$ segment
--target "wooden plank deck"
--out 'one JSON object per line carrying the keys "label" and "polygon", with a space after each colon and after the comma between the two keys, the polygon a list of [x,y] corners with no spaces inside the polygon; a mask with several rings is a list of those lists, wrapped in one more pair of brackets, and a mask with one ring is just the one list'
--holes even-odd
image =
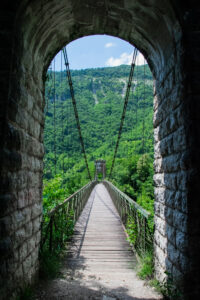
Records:
{"label": "wooden plank deck", "polygon": [[[108,192],[103,184],[98,184],[93,190],[83,211],[76,225],[73,240],[68,250],[68,258],[66,261],[66,265],[71,275],[76,281],[78,279],[80,286],[84,281],[84,286],[88,288],[100,290],[102,294],[100,298],[96,296],[88,299],[145,299],[145,300],[162,299],[162,297],[156,293],[150,288],[145,285],[144,281],[137,278],[136,273],[134,269],[136,265],[136,258],[127,240],[121,220]],[[105,297],[106,291],[110,297]],[[79,299],[87,299],[83,297]]]}
{"label": "wooden plank deck", "polygon": [[128,242],[127,242],[125,233],[123,229],[121,221],[116,209],[106,189],[102,184],[98,184],[92,192],[84,210],[79,219],[75,227],[75,232],[72,244],[71,243],[69,253],[70,257],[68,261],[69,265],[74,264],[80,267],[82,262],[84,270],[90,270],[99,272],[114,269],[120,270],[122,272],[127,272],[135,267],[135,258]]}
{"label": "wooden plank deck", "polygon": [[66,257],[64,257],[61,273],[61,277],[50,282],[45,286],[38,287],[38,300],[50,299],[51,300],[89,300],[137,300],[141,299],[146,300],[163,299],[154,291],[145,285],[145,282],[137,278],[136,273],[134,269],[136,262],[135,256],[131,250],[128,242],[119,216],[106,189],[103,184],[98,184],[93,190],[85,207],[75,227],[75,231],[72,242],[67,246]]}

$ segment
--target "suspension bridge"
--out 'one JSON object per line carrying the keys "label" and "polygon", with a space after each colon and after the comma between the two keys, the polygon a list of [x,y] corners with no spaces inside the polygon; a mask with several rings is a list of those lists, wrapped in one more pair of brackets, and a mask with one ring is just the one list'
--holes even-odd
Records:
{"label": "suspension bridge", "polygon": [[66,245],[66,253],[62,262],[61,274],[60,278],[50,282],[45,286],[39,286],[37,296],[38,299],[102,299],[106,300],[117,299],[163,299],[153,289],[145,285],[144,281],[137,278],[135,269],[136,265],[136,256],[127,239],[122,220],[126,219],[128,214],[134,215],[137,221],[137,227],[138,233],[136,245],[144,248],[149,246],[152,241],[152,237],[147,225],[148,213],[134,203],[128,196],[124,194],[108,181],[104,181],[100,183],[92,181],[52,211],[50,218],[50,225],[49,229],[50,239],[48,240],[51,251],[60,244],[64,243],[64,228],[59,240],[55,233],[58,224],[61,220],[65,220],[68,213],[72,208],[75,212],[74,216],[76,223],[73,237]]}
{"label": "suspension bridge", "polygon": [[[125,96],[123,109],[116,143],[112,162],[109,174],[106,176],[106,160],[96,160],[95,165],[95,175],[93,180],[89,168],[87,156],[79,118],[66,49],[67,48],[63,48],[63,53],[76,123],[83,155],[90,182],[47,213],[47,220],[43,222],[41,246],[41,252],[47,248],[50,254],[62,248],[66,251],[61,272],[64,279],[58,279],[51,283],[46,288],[42,287],[44,293],[38,292],[38,299],[134,299],[161,299],[163,298],[150,288],[145,285],[143,281],[137,278],[135,270],[137,260],[135,253],[152,249],[153,241],[153,233],[149,226],[149,222],[150,214],[129,197],[112,184],[111,180],[123,127],[135,65],[135,61],[137,56],[137,49],[134,50],[130,73]],[[128,221],[133,223],[135,233],[133,245],[128,242],[125,228]],[[66,237],[71,229],[69,225],[75,224],[74,232],[72,237],[69,242]],[[54,138],[55,169],[56,171],[56,143]],[[101,174],[102,181],[98,181],[98,174]],[[55,126],[55,117],[54,120],[54,131],[56,131]],[[143,121],[143,136],[145,125]],[[55,112],[55,98],[54,100],[54,114]],[[55,77],[54,79],[54,92],[55,90]],[[143,139],[143,150],[144,148],[144,137]]]}

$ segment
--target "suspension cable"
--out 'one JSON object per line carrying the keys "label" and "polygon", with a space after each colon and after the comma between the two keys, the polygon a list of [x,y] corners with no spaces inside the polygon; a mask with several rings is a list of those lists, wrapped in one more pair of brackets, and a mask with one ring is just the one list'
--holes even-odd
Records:
{"label": "suspension cable", "polygon": [[[52,78],[52,63],[51,63],[47,71],[46,77],[45,88],[45,108],[44,112],[45,116],[45,124],[46,122],[46,116],[48,115],[49,109],[49,105],[50,99],[52,95],[52,87],[53,83]],[[46,161],[44,159],[44,170],[46,169],[46,165],[47,165]],[[45,155],[46,153],[46,147],[44,147]],[[49,84],[49,86],[47,86],[47,81]],[[46,92],[47,89],[47,94]],[[45,128],[46,130],[46,125]]]}
{"label": "suspension cable", "polygon": [[144,81],[143,94],[144,92],[143,99],[143,108],[142,106],[143,114],[142,130],[142,153],[144,156],[145,150],[145,105],[146,89],[146,85],[145,87],[146,81],[145,82],[146,73],[146,69],[145,58],[144,61],[144,69],[143,71]]}
{"label": "suspension cable", "polygon": [[53,108],[53,121],[54,137],[54,160],[55,176],[57,172],[57,156],[56,149],[57,151],[56,146],[56,95],[55,80],[56,80],[55,77],[55,57],[54,60],[54,64],[53,81],[53,105],[54,103]]}
{"label": "suspension cable", "polygon": [[67,54],[66,47],[65,47],[62,49],[65,62],[66,69],[67,73],[68,80],[70,88],[70,92],[72,100],[74,110],[74,114],[76,119],[76,124],[78,129],[80,142],[81,144],[82,150],[84,157],[85,162],[88,174],[90,180],[92,181],[92,178],[89,169],[85,147],[81,130],[81,128],[78,113],[77,107],[76,105],[76,101],[75,99],[73,85],[71,77],[71,73],[69,67],[68,57]]}
{"label": "suspension cable", "polygon": [[51,83],[50,84],[50,87],[48,89],[47,94],[45,98],[46,102],[45,109],[45,115],[48,114],[49,106],[49,98],[51,97],[52,91],[52,71],[53,73],[52,68],[52,63],[51,63],[48,69],[47,74],[47,82]]}
{"label": "suspension cable", "polygon": [[62,95],[62,84],[63,80],[62,67],[62,52],[60,52],[61,60],[61,65],[60,80],[61,96],[60,95],[61,107],[61,131],[62,147],[62,168],[63,176],[65,171],[64,164],[64,123],[63,125],[64,121],[64,115],[63,100],[64,102]]}
{"label": "suspension cable", "polygon": [[121,118],[120,126],[117,140],[115,148],[115,150],[114,154],[110,171],[109,178],[109,179],[111,178],[114,166],[117,153],[120,139],[123,127],[125,117],[126,113],[127,104],[128,104],[130,90],[132,82],[133,75],[135,66],[135,63],[137,55],[138,50],[135,48],[133,53],[133,57],[131,65],[131,69],[130,71],[128,83],[126,91],[126,93],[125,97],[123,110]]}
{"label": "suspension cable", "polygon": [[[134,149],[136,153],[137,145],[137,141],[138,137],[136,136],[138,136],[137,132],[138,134],[137,130],[138,118],[138,88],[139,90],[138,85],[139,87],[138,79],[138,75],[139,69],[138,71],[138,66],[137,64],[136,71],[136,99],[135,104],[136,102],[135,109],[135,142]],[[138,58],[137,59],[138,61]]]}

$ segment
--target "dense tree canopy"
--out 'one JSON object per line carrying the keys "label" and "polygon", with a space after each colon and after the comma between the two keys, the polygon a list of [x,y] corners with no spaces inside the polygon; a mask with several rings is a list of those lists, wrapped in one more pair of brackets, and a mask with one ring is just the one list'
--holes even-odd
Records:
{"label": "dense tree canopy", "polygon": [[[117,138],[123,106],[124,97],[130,69],[130,66],[123,65],[118,67],[113,67],[81,70],[79,71],[72,71],[72,78],[82,131],[89,163],[90,173],[94,176],[94,161],[101,158],[106,160],[107,173],[109,173],[115,145]],[[136,67],[125,120],[112,180],[122,190],[138,201],[143,202],[144,198],[153,200],[153,186],[152,181],[153,169],[152,165],[153,159],[153,127],[152,123],[153,105],[153,82],[151,73],[147,65]],[[61,200],[88,181],[87,174],[81,149],[72,106],[69,88],[65,72],[55,72],[55,93],[52,73],[48,71],[46,85],[46,114],[44,139],[45,145],[44,194],[45,200],[51,193],[52,181],[61,191],[61,195],[59,194]]]}

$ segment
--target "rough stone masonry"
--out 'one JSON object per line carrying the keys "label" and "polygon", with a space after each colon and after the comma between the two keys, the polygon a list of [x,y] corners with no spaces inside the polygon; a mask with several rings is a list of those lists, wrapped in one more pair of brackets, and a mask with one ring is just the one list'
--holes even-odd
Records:
{"label": "rough stone masonry", "polygon": [[40,226],[42,215],[43,132],[44,122],[44,80],[48,64],[62,46],[79,37],[91,34],[108,34],[119,37],[135,45],[145,55],[155,78],[154,119],[155,155],[155,255],[155,266],[157,279],[163,280],[166,270],[182,287],[183,299],[199,299],[199,252],[200,211],[199,156],[200,134],[199,117],[200,101],[199,97],[200,89],[199,57],[200,43],[199,29],[200,5],[197,1],[192,0],[187,4],[178,0],[100,0],[96,1],[86,0],[23,0],[19,1],[1,0],[0,25],[1,46],[0,51],[1,81],[0,122],[1,147],[0,152],[0,185],[0,294],[1,299],[14,299],[20,289],[37,278],[38,266],[38,252],[40,240]]}

